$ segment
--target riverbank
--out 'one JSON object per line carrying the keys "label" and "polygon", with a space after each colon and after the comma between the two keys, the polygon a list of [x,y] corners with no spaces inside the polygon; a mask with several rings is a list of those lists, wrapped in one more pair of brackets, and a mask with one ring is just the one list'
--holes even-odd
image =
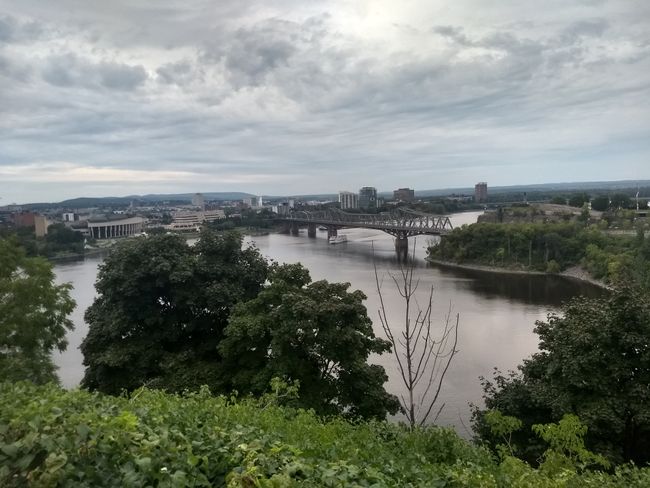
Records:
{"label": "riverbank", "polygon": [[495,266],[478,264],[458,263],[438,259],[426,258],[425,260],[429,263],[444,268],[448,268],[463,269],[490,273],[514,275],[537,275],[535,276],[548,275],[561,276],[573,280],[587,283],[605,289],[611,289],[610,286],[601,280],[598,280],[590,276],[588,272],[579,266],[574,266],[559,273],[549,273],[533,270],[517,269]]}

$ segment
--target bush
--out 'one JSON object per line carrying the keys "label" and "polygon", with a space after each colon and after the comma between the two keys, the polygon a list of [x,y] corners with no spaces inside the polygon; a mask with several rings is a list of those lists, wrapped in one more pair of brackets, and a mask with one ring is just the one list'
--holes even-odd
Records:
{"label": "bush", "polygon": [[558,474],[539,471],[509,456],[497,463],[484,449],[471,446],[449,430],[433,427],[411,431],[401,426],[383,422],[351,423],[336,417],[323,421],[310,412],[275,406],[272,401],[212,397],[206,388],[198,393],[175,395],[144,389],[136,391],[129,397],[113,397],[79,390],[66,391],[52,385],[38,387],[28,383],[0,384],[0,485],[6,487],[33,486],[118,487],[126,486],[337,487],[528,486],[648,486],[650,471],[626,466],[609,475],[598,471],[580,474],[570,470],[561,470]]}

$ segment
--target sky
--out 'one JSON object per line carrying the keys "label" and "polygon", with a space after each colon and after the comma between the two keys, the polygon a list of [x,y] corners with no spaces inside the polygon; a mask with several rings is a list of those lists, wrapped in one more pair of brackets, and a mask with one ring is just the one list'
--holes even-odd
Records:
{"label": "sky", "polygon": [[0,0],[0,204],[52,201],[81,196],[122,196],[130,194],[238,191],[269,195],[328,193],[373,185],[383,192],[402,187],[428,189],[471,186],[479,180],[494,185],[536,184],[545,182],[650,179],[650,3],[646,0],[505,0],[168,0]]}

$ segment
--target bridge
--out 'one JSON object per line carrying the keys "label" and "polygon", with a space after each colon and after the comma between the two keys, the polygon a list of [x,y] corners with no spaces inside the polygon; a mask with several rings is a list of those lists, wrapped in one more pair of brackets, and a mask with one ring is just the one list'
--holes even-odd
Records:
{"label": "bridge", "polygon": [[392,211],[373,214],[348,213],[335,208],[321,211],[295,211],[278,219],[285,222],[285,231],[298,236],[300,226],[307,226],[309,237],[315,237],[317,225],[327,227],[328,237],[337,236],[339,228],[364,228],[380,230],[395,237],[395,248],[398,254],[406,256],[408,252],[408,238],[417,235],[445,235],[454,229],[448,217],[428,214],[409,209],[399,208]]}

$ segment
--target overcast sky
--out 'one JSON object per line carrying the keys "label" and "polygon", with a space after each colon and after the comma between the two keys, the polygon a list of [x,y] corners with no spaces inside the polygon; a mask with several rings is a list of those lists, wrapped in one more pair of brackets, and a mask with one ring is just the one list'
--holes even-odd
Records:
{"label": "overcast sky", "polygon": [[12,202],[53,201],[79,196],[116,196],[159,192],[240,191],[263,194],[324,193],[370,185],[386,191],[405,186],[421,189],[469,186],[481,180],[497,185],[589,180],[650,179],[650,1],[646,0],[265,0],[110,0],[0,0],[0,205]]}

